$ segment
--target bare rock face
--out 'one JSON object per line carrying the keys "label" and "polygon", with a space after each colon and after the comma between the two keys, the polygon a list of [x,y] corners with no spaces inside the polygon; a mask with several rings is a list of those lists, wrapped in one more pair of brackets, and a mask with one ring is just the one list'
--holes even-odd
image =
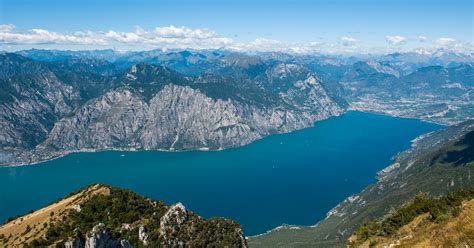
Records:
{"label": "bare rock face", "polygon": [[[169,208],[160,219],[159,235],[163,246],[176,247],[180,247],[195,246],[199,247],[207,245],[205,240],[224,240],[229,238],[233,240],[231,247],[247,247],[247,242],[240,226],[235,226],[231,223],[223,224],[221,219],[213,219],[207,220],[205,225],[199,224],[204,219],[187,210],[183,204],[177,203]],[[212,245],[215,246],[227,246],[230,244],[220,243],[218,241]],[[188,237],[197,237],[197,240],[193,240]],[[219,227],[216,229],[213,227]],[[198,240],[202,238],[204,240]]]}
{"label": "bare rock face", "polygon": [[103,223],[99,223],[98,225],[94,226],[92,230],[86,235],[85,248],[113,248],[120,247],[119,242],[112,237],[111,234]]}
{"label": "bare rock face", "polygon": [[188,216],[187,210],[186,210],[185,206],[181,203],[177,203],[169,208],[169,210],[161,217],[160,222],[161,235],[164,235],[168,226],[172,226],[179,227],[187,220]]}
{"label": "bare rock face", "polygon": [[140,124],[144,121],[147,106],[140,98],[129,91],[124,89],[119,91],[113,91],[109,92],[78,110],[73,117],[63,119],[54,126],[44,144],[59,145],[64,149],[69,150],[88,149],[86,148],[104,149],[114,147],[128,146],[122,142],[131,141],[135,133],[141,128]]}
{"label": "bare rock face", "polygon": [[[111,91],[80,108],[72,117],[65,118],[55,124],[46,141],[36,148],[35,155],[42,157],[57,156],[66,151],[121,149],[171,150],[216,150],[244,145],[273,133],[282,133],[310,126],[314,121],[323,119],[339,114],[342,110],[326,96],[326,98],[319,95],[317,87],[312,87],[304,98],[307,98],[301,107],[303,109],[314,109],[307,112],[295,109],[284,109],[279,107],[269,108],[261,108],[229,99],[225,100],[209,98],[199,90],[184,86],[170,84],[165,86],[147,102],[131,89],[126,87]],[[316,79],[310,78],[300,83],[306,89]],[[284,98],[292,99],[296,93],[290,91]]]}
{"label": "bare rock face", "polygon": [[132,246],[128,240],[121,240],[120,243],[121,248],[132,248]]}
{"label": "bare rock face", "polygon": [[1,94],[0,105],[0,125],[3,129],[0,133],[0,150],[17,149],[29,149],[42,142],[48,133],[58,116],[63,116],[71,112],[79,98],[79,94],[72,87],[61,82],[45,63],[29,60],[18,55],[4,56],[0,56],[0,90]]}
{"label": "bare rock face", "polygon": [[107,228],[104,223],[99,223],[98,225],[94,226],[92,230],[84,237],[77,234],[75,238],[64,243],[64,248],[132,248],[132,246],[128,240],[123,239],[119,241],[113,238],[110,232]]}
{"label": "bare rock face", "polygon": [[83,248],[85,245],[82,239],[78,238],[76,238],[71,240],[70,240],[64,243],[64,247],[67,248]]}
{"label": "bare rock face", "polygon": [[177,232],[183,224],[188,220],[188,214],[186,208],[181,203],[177,203],[170,208],[160,219],[160,235],[167,245],[174,246],[184,246],[184,241],[178,239],[174,237],[173,233]]}
{"label": "bare rock face", "polygon": [[147,245],[148,244],[147,240],[148,242],[148,236],[146,228],[142,223],[139,227],[138,236],[140,241],[142,241],[144,245]]}

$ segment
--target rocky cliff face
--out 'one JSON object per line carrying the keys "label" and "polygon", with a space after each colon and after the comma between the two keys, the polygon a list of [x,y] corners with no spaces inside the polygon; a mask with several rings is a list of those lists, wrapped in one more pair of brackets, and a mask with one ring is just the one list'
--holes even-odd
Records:
{"label": "rocky cliff face", "polygon": [[[122,74],[111,77],[109,81],[99,74],[94,82],[89,76],[84,84],[90,83],[94,92],[84,92],[84,85],[79,84],[76,80],[80,61],[74,61],[69,77],[64,76],[68,63],[63,63],[61,69],[63,79],[71,79],[68,83],[55,79],[56,74],[53,69],[43,80],[45,95],[40,95],[48,100],[42,107],[38,101],[27,97],[22,103],[16,95],[8,93],[12,100],[1,104],[4,110],[0,119],[7,128],[0,132],[3,156],[2,164],[31,163],[77,151],[126,149],[131,150],[216,150],[244,145],[270,134],[288,132],[310,126],[315,122],[341,113],[342,109],[329,95],[317,77],[302,66],[291,64],[279,64],[264,70],[254,79],[248,79],[207,75],[199,78],[186,77],[165,67],[142,64],[133,66]],[[16,143],[24,141],[30,130],[40,129],[34,142],[22,147]],[[17,55],[2,55],[6,61],[12,56],[21,60],[14,68],[23,66],[23,60],[34,63]],[[35,124],[34,122],[45,118],[46,124]],[[4,80],[8,86],[11,76],[5,76]],[[22,118],[31,119],[31,123],[23,123]],[[37,88],[31,86],[28,90],[38,92]],[[48,64],[41,62],[44,67],[48,68]],[[35,106],[30,108],[25,102]],[[41,118],[42,114],[50,116]],[[25,108],[33,110],[25,112]]]}
{"label": "rocky cliff face", "polygon": [[99,223],[98,225],[94,226],[92,230],[86,235],[85,240],[85,248],[89,248],[102,247],[106,248],[119,247],[119,242],[113,238],[110,232],[103,223]]}
{"label": "rocky cliff face", "polygon": [[71,112],[74,108],[74,104],[79,98],[79,93],[74,91],[73,87],[62,83],[50,69],[47,64],[30,60],[15,54],[7,56],[5,55],[0,55],[0,78],[1,82],[0,87],[0,124],[3,128],[0,132],[0,140],[1,148],[15,150],[30,149],[42,142],[45,138],[57,119]]}
{"label": "rocky cliff face", "polygon": [[213,99],[196,90],[189,87],[170,84],[166,86],[160,91],[147,103],[136,93],[127,88],[123,88],[109,92],[103,96],[90,102],[76,112],[74,116],[62,119],[54,126],[45,142],[38,147],[38,151],[44,148],[53,147],[59,150],[65,150],[130,148],[156,150],[220,149],[247,144],[268,134],[280,132],[286,132],[308,126],[314,121],[326,118],[338,113],[337,105],[331,105],[330,101],[321,110],[318,114],[304,113],[276,108],[264,109],[230,100]]}

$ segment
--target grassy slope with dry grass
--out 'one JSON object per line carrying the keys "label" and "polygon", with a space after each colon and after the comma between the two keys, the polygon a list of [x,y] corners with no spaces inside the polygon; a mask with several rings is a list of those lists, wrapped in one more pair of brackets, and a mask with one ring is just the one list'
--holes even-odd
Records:
{"label": "grassy slope with dry grass", "polygon": [[0,237],[4,237],[0,241],[0,246],[4,247],[9,247],[22,246],[31,242],[36,239],[39,239],[45,235],[50,223],[54,223],[61,219],[68,210],[73,209],[77,209],[79,205],[90,197],[98,194],[103,195],[109,195],[111,191],[107,187],[97,184],[80,191],[43,208],[21,217],[19,217],[1,226],[0,227]]}
{"label": "grassy slope with dry grass", "polygon": [[432,213],[423,213],[416,217],[407,224],[401,227],[394,233],[389,236],[375,235],[364,241],[360,240],[359,234],[355,234],[350,237],[347,244],[348,247],[368,248],[369,247],[379,248],[386,247],[395,247],[406,248],[413,247],[417,248],[432,247],[470,247],[474,246],[474,200],[470,199],[462,202],[458,212],[453,215],[449,215],[441,220],[434,220]]}

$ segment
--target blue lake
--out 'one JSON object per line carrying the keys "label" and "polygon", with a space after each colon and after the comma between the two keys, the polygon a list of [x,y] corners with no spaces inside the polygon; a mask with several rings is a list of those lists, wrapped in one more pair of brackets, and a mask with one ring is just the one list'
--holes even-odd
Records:
{"label": "blue lake", "polygon": [[419,121],[358,112],[350,112],[340,116],[316,123],[314,127],[287,134],[270,136],[243,147],[215,152],[105,152],[72,154],[62,158],[30,166],[0,168],[0,221],[41,207],[82,187],[95,182],[104,183],[129,189],[170,204],[180,202],[193,211],[205,217],[220,216],[231,218],[242,223],[246,236],[262,233],[283,223],[312,225],[325,217],[325,213],[346,197],[361,190],[369,184],[375,182],[375,173],[390,164],[390,158],[398,152],[409,148],[410,140],[423,133],[438,129],[442,126]]}

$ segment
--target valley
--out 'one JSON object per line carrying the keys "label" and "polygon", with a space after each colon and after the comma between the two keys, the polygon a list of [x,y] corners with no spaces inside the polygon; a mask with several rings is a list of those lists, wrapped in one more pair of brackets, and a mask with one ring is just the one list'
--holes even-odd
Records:
{"label": "valley", "polygon": [[0,0],[0,248],[196,248],[379,248],[474,247],[474,71],[473,0],[272,0],[118,0]]}
{"label": "valley", "polygon": [[[0,54],[1,81],[0,124],[0,178],[5,190],[0,193],[1,218],[6,219],[40,207],[86,185],[104,183],[129,189],[170,204],[181,202],[206,218],[222,216],[239,222],[250,247],[342,246],[365,218],[378,218],[422,191],[436,197],[471,186],[471,158],[462,152],[463,166],[427,166],[428,157],[442,164],[451,163],[431,154],[440,149],[451,150],[442,146],[462,147],[456,143],[472,130],[474,69],[471,57],[441,51],[428,55],[409,53],[357,58],[339,56],[272,53],[245,54],[222,50],[200,51],[152,51],[119,53],[109,50],[85,51],[32,50]],[[241,202],[250,202],[244,210]],[[41,186],[42,192],[34,191]]]}

